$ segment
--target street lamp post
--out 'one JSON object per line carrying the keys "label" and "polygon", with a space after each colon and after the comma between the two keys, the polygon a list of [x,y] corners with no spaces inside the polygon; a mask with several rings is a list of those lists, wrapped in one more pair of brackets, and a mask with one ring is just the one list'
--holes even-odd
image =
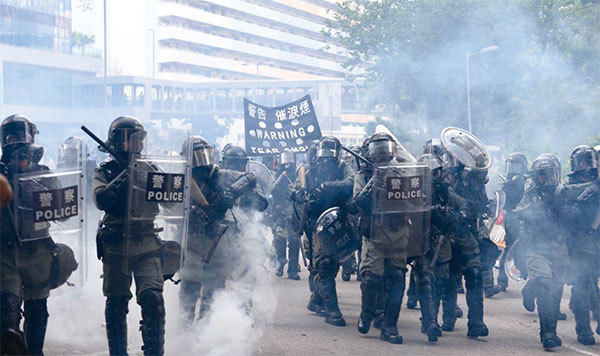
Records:
{"label": "street lamp post", "polygon": [[470,97],[470,70],[469,66],[470,62],[470,57],[474,55],[492,51],[499,49],[499,46],[492,46],[486,47],[475,52],[471,52],[467,51],[465,56],[466,66],[466,79],[467,101],[467,105],[468,127],[468,132],[472,132],[471,108]]}

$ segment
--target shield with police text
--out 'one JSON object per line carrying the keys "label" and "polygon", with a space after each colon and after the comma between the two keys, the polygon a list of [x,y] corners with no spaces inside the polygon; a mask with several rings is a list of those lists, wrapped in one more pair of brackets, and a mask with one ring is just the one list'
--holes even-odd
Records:
{"label": "shield with police text", "polygon": [[332,207],[323,212],[317,220],[313,237],[314,251],[315,260],[324,257],[332,257],[338,261],[354,252],[358,247],[359,240],[355,228],[352,224],[347,213],[343,211],[338,207]]}
{"label": "shield with police text", "polygon": [[267,196],[271,193],[272,187],[274,182],[273,175],[265,165],[260,162],[256,161],[250,160],[247,166],[247,170],[255,175],[257,179],[257,184],[262,191],[261,193]]}
{"label": "shield with police text", "polygon": [[36,166],[29,172],[17,175],[13,181],[13,213],[16,230],[21,241],[27,243],[31,241],[52,240],[52,264],[50,268],[50,284],[53,289],[58,288],[55,292],[60,294],[83,286],[87,278],[86,209],[86,151],[85,144],[81,143],[71,147],[72,158],[67,162],[63,162],[57,170],[50,170],[44,166]]}
{"label": "shield with police text", "polygon": [[431,204],[431,180],[427,165],[418,163],[412,163],[403,165],[385,166],[374,167],[372,195],[371,233],[371,240],[384,243],[393,246],[389,250],[390,255],[396,255],[409,257],[420,256],[427,252],[429,245],[429,239]]}
{"label": "shield with police text", "polygon": [[[171,155],[148,155],[142,154],[131,156],[128,169],[128,177],[127,220],[124,234],[126,251],[124,255],[126,259],[122,266],[126,272],[131,271],[133,261],[139,260],[140,256],[151,254],[159,248],[161,257],[174,255],[164,253],[165,246],[176,246],[172,243],[177,243],[183,252],[187,243],[187,236],[190,195],[189,183],[190,171],[189,156]],[[165,275],[173,275],[174,265],[181,266],[183,255],[176,261],[162,261],[162,264],[171,266],[168,274],[165,270]]]}

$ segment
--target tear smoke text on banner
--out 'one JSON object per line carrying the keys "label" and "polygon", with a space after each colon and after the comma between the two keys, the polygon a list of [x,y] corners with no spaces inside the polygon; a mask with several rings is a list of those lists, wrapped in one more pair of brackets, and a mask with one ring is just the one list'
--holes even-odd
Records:
{"label": "tear smoke text on banner", "polygon": [[307,95],[296,101],[279,107],[268,107],[259,105],[244,98],[245,136],[246,151],[253,156],[278,154],[288,150],[294,152],[306,152],[311,141],[320,139],[322,135],[310,96]]}

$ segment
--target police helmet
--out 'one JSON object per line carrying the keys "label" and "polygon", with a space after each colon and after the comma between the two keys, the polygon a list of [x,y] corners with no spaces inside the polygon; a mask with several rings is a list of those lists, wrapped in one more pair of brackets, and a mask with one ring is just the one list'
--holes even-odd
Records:
{"label": "police helmet", "polygon": [[124,115],[117,118],[112,122],[109,129],[107,145],[117,152],[140,153],[143,149],[144,140],[146,136],[146,132],[140,121],[136,117]]}
{"label": "police helmet", "polygon": [[375,133],[364,140],[363,149],[366,156],[372,163],[377,164],[387,163],[397,156],[398,146],[395,140],[387,133]]}
{"label": "police helmet", "polygon": [[214,146],[210,145],[207,140],[199,136],[192,136],[187,138],[182,147],[181,154],[183,156],[187,156],[190,150],[192,151],[191,158],[193,167],[209,166],[216,162],[216,157],[215,150]]}
{"label": "police helmet", "polygon": [[3,120],[2,124],[0,126],[0,137],[2,150],[5,151],[12,150],[12,147],[17,144],[33,144],[35,141],[35,136],[39,133],[35,124],[30,119],[23,115],[16,114],[10,116]]}
{"label": "police helmet", "polygon": [[523,174],[527,173],[528,169],[528,162],[527,158],[523,153],[519,152],[514,152],[509,154],[506,160],[506,174],[510,175]]}
{"label": "police helmet", "polygon": [[248,156],[246,152],[242,147],[234,145],[229,145],[224,148],[222,161],[223,163],[223,168],[236,171],[245,172],[248,161]]}
{"label": "police helmet", "polygon": [[341,152],[341,146],[340,140],[333,136],[324,136],[318,141],[316,149],[316,159],[325,158],[332,158],[339,162]]}
{"label": "police helmet", "polygon": [[581,145],[574,148],[571,154],[570,159],[570,164],[571,172],[583,172],[588,171],[588,172],[593,170],[597,171],[599,166],[598,159],[596,152],[591,146],[587,145]]}
{"label": "police helmet", "polygon": [[559,185],[561,177],[560,167],[556,160],[549,155],[541,155],[533,161],[531,167],[530,172],[532,181],[535,186],[540,188],[543,187],[554,187]]}

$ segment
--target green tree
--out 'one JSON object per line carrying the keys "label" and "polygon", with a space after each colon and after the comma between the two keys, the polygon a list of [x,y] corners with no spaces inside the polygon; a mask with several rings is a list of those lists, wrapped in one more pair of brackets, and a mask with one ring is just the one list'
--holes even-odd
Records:
{"label": "green tree", "polygon": [[365,79],[362,95],[366,110],[376,108],[395,121],[414,140],[437,136],[443,126],[467,127],[465,55],[496,44],[500,50],[470,56],[473,131],[485,142],[502,146],[505,151],[520,150],[533,155],[548,152],[564,155],[575,145],[589,140],[590,132],[600,132],[600,6],[598,2],[571,0],[503,0],[497,1],[475,0],[346,0],[341,2],[334,21],[329,22],[325,34],[335,39],[350,55],[345,65],[350,80],[359,69]]}
{"label": "green tree", "polygon": [[73,31],[71,37],[71,44],[72,50],[76,48],[80,48],[80,54],[85,55],[85,50],[91,46],[95,41],[95,35],[87,35],[81,32]]}

